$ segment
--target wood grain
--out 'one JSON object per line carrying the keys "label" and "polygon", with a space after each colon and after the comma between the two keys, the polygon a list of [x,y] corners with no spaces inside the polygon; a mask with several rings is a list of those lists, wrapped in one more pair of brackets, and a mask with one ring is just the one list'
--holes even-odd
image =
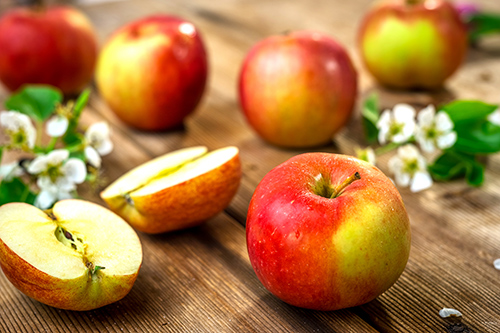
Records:
{"label": "wood grain", "polygon": [[[447,332],[460,325],[467,332],[500,332],[500,272],[493,268],[493,260],[500,257],[500,156],[489,157],[485,184],[480,188],[470,188],[462,180],[436,184],[429,190],[415,194],[405,189],[400,189],[412,223],[412,248],[407,268],[396,284],[376,300],[356,308],[332,312],[307,311],[284,304],[265,290],[255,276],[247,256],[244,227],[248,205],[256,185],[269,170],[291,157],[307,150],[286,150],[276,148],[260,140],[246,123],[238,106],[236,86],[240,66],[248,49],[260,39],[289,30],[313,29],[329,33],[346,46],[359,72],[361,98],[374,90],[380,94],[382,107],[390,107],[399,102],[408,102],[418,107],[460,98],[477,99],[500,104],[500,39],[493,37],[481,42],[478,49],[471,49],[466,63],[449,81],[445,89],[434,93],[389,91],[375,85],[361,64],[356,47],[356,29],[366,8],[372,3],[368,0],[338,1],[275,0],[190,1],[131,0],[96,3],[81,1],[72,2],[87,14],[95,25],[102,44],[121,25],[150,14],[168,13],[184,17],[197,25],[206,41],[210,62],[209,85],[201,104],[182,129],[152,133],[133,130],[121,123],[94,90],[89,104],[82,117],[82,128],[103,119],[112,125],[115,150],[104,158],[103,181],[98,189],[84,187],[81,192],[84,198],[104,205],[98,194],[101,189],[128,170],[158,155],[183,147],[205,145],[212,149],[232,145],[240,147],[243,169],[243,178],[237,195],[226,210],[200,227],[159,236],[140,234],[144,250],[144,263],[136,283],[129,296],[116,303],[90,312],[73,312],[54,309],[32,300],[20,293],[0,273],[0,332],[328,332]],[[352,154],[356,146],[365,144],[360,128],[359,103],[354,115],[347,127],[338,134],[330,145],[308,150]],[[442,307],[456,308],[464,314],[461,324],[443,320],[438,313]],[[480,0],[479,4],[490,10],[500,12],[500,4],[495,0]],[[387,156],[380,159],[382,171],[387,172]],[[0,89],[0,103],[6,99],[8,92]],[[14,5],[2,3],[1,12]]]}

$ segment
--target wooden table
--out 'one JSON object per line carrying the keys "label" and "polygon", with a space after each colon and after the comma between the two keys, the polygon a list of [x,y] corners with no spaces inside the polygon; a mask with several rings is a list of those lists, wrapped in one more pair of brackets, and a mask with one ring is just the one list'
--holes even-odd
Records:
{"label": "wooden table", "polygon": [[[477,99],[496,104],[500,103],[500,39],[493,37],[483,41],[478,49],[471,50],[465,64],[447,84],[446,89],[437,93],[397,93],[384,90],[376,86],[361,64],[355,43],[356,31],[362,15],[370,4],[371,0],[278,0],[274,1],[140,0],[97,2],[86,1],[75,2],[95,24],[101,43],[116,29],[125,23],[153,13],[171,13],[189,19],[201,29],[210,55],[210,81],[203,100],[196,113],[187,120],[184,130],[150,133],[132,130],[119,121],[101,99],[95,89],[82,119],[83,127],[103,119],[112,125],[115,150],[105,158],[103,187],[130,169],[161,154],[184,147],[204,144],[212,149],[230,145],[239,146],[243,167],[243,177],[237,195],[226,210],[200,227],[174,233],[154,236],[140,233],[144,254],[143,266],[131,293],[121,301],[93,311],[73,312],[48,307],[21,294],[0,273],[0,332],[300,332],[500,332],[500,272],[493,267],[493,261],[500,256],[500,156],[489,157],[485,184],[479,188],[468,187],[463,180],[436,184],[429,190],[415,194],[406,189],[400,189],[410,217],[412,228],[412,249],[406,271],[392,288],[372,302],[355,308],[331,312],[310,311],[287,305],[270,294],[257,279],[249,262],[245,240],[245,222],[249,201],[256,186],[266,173],[285,160],[307,150],[282,150],[265,143],[247,125],[239,108],[236,92],[237,77],[244,55],[255,42],[267,36],[289,30],[313,29],[329,33],[347,47],[359,71],[361,97],[374,90],[380,93],[382,105],[390,107],[398,102],[408,101],[419,107],[438,101],[454,99]],[[355,146],[365,144],[360,129],[359,102],[352,120],[330,145],[313,150],[352,154]],[[441,318],[438,313],[443,306],[458,309],[463,313],[462,323],[452,323]],[[99,189],[83,191],[83,198],[105,205],[98,197]],[[491,11],[500,12],[499,0],[476,1]],[[387,158],[381,158],[380,167],[387,173]],[[0,89],[1,105],[9,93]]]}

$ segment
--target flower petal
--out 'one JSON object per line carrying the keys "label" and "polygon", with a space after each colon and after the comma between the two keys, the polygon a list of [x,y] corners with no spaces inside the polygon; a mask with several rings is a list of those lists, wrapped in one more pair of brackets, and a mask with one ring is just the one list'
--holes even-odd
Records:
{"label": "flower petal", "polygon": [[0,166],[0,180],[4,180],[9,181],[13,179],[11,178],[22,176],[24,172],[22,168],[20,167],[18,162],[14,162],[12,163],[11,163]]}
{"label": "flower petal", "polygon": [[428,105],[427,107],[423,109],[418,113],[417,118],[419,126],[427,127],[432,125],[434,121],[435,111],[435,109],[433,105]]}
{"label": "flower petal", "polygon": [[494,112],[488,115],[487,120],[494,124],[498,126],[500,126],[500,110],[498,107]]}
{"label": "flower petal", "polygon": [[35,206],[43,210],[50,208],[57,199],[56,193],[50,191],[42,190],[37,196],[34,203]]}
{"label": "flower petal", "polygon": [[435,147],[434,142],[433,140],[429,140],[425,138],[417,138],[417,140],[422,150],[427,153],[432,153],[436,150]]}
{"label": "flower petal", "polygon": [[47,157],[46,155],[43,155],[36,157],[29,165],[27,169],[28,173],[36,175],[37,174],[42,172],[47,169],[48,161]]}
{"label": "flower petal", "polygon": [[100,155],[103,156],[107,155],[108,154],[113,150],[114,146],[111,140],[104,140],[106,141],[102,141],[100,145],[97,147],[96,148]]}
{"label": "flower petal", "polygon": [[74,158],[70,158],[64,165],[62,169],[67,179],[68,179],[78,184],[82,183],[85,179],[87,174],[86,167],[83,161],[79,159]]}
{"label": "flower petal", "polygon": [[387,110],[383,111],[377,123],[376,127],[380,129],[380,128],[387,127],[387,128],[390,126],[391,122],[391,114],[390,110]]}
{"label": "flower petal", "polygon": [[411,178],[409,174],[401,171],[395,174],[395,178],[397,185],[401,186],[402,187],[406,187],[410,184]]}
{"label": "flower petal", "polygon": [[58,149],[52,151],[47,155],[46,156],[47,159],[49,164],[58,164],[63,162],[68,159],[69,155],[69,151],[65,149]]}
{"label": "flower petal", "polygon": [[101,165],[101,158],[99,154],[93,147],[89,146],[87,146],[84,151],[86,159],[87,159],[88,163],[96,168],[99,168]]}
{"label": "flower petal", "polygon": [[411,106],[407,104],[401,103],[403,104],[398,104],[394,106],[393,111],[395,121],[399,123],[403,123],[412,122],[416,121],[414,120],[416,112],[414,108]]}
{"label": "flower petal", "polygon": [[411,192],[418,192],[427,189],[432,186],[433,182],[431,177],[429,173],[425,171],[418,171],[420,172],[416,172],[412,179],[410,187]]}
{"label": "flower petal", "polygon": [[457,139],[457,133],[453,131],[454,132],[450,132],[437,138],[437,145],[440,149],[444,149],[452,147],[455,143]]}
{"label": "flower petal", "polygon": [[46,132],[52,137],[59,137],[63,135],[64,135],[67,130],[69,123],[68,119],[66,117],[60,116],[54,116],[46,122]]}
{"label": "flower petal", "polygon": [[436,129],[437,129],[442,132],[446,132],[450,131],[454,128],[454,124],[449,116],[446,112],[442,111],[438,112],[435,119],[435,123]]}

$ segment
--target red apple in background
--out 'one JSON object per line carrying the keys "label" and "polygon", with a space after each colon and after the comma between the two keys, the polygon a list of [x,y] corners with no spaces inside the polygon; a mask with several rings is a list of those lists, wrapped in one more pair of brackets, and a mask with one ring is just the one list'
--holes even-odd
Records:
{"label": "red apple in background", "polygon": [[332,310],[356,306],[371,301],[393,285],[405,268],[410,252],[410,228],[408,215],[399,193],[389,178],[372,165],[349,156],[323,153],[308,153],[295,156],[272,170],[263,178],[252,197],[247,215],[246,234],[249,258],[258,278],[269,291],[287,303],[300,307],[321,310]]}
{"label": "red apple in background", "polygon": [[183,19],[165,15],[158,15],[145,18],[126,25],[113,34],[104,46],[99,57],[96,72],[96,80],[101,96],[120,119],[129,125],[144,130],[160,130],[173,128],[183,123],[185,117],[192,113],[199,102],[204,91],[207,77],[207,57],[203,41],[198,31],[193,24]]}
{"label": "red apple in background", "polygon": [[345,49],[333,39],[321,33],[303,31],[277,36],[272,36],[254,45],[247,55],[242,66],[239,81],[239,96],[241,107],[248,122],[261,137],[272,144],[285,147],[307,147],[320,145],[329,142],[337,131],[345,125],[351,114],[357,93],[357,74]]}
{"label": "red apple in background", "polygon": [[377,4],[367,13],[362,22],[358,36],[361,55],[368,70],[381,84],[391,87],[402,88],[416,88],[433,89],[441,87],[445,81],[449,77],[458,69],[465,57],[467,49],[467,30],[454,7],[444,0],[388,0]]}
{"label": "red apple in background", "polygon": [[37,8],[19,7],[5,13],[0,19],[0,79],[8,89],[14,91],[24,84],[48,84],[58,87],[63,93],[71,95],[79,93],[88,83],[92,78],[97,56],[97,41],[90,21],[77,9],[68,7],[58,6],[59,7]]}

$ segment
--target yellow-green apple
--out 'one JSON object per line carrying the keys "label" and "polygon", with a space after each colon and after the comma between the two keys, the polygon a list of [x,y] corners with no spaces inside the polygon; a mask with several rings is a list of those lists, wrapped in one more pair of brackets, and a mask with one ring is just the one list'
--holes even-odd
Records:
{"label": "yellow-green apple", "polygon": [[0,79],[9,90],[16,90],[24,84],[47,84],[58,87],[64,94],[73,95],[78,93],[86,86],[93,76],[97,55],[97,40],[91,23],[80,10],[65,6],[53,6],[55,7],[39,8],[19,7],[6,12],[0,19]]}
{"label": "yellow-green apple", "polygon": [[96,82],[101,95],[108,105],[122,121],[131,126],[144,130],[157,130],[170,129],[181,125],[186,117],[194,111],[204,92],[208,69],[206,52],[201,35],[193,24],[183,19],[165,15],[159,15],[144,18],[126,25],[114,33],[103,47],[99,56],[96,71]]}
{"label": "yellow-green apple", "polygon": [[139,166],[123,175],[105,189],[101,194],[102,199],[107,203],[112,210],[122,217],[138,230],[148,233],[159,233],[192,227],[200,224],[220,212],[227,207],[236,193],[239,186],[241,175],[241,168],[238,149],[234,147],[227,147],[208,152],[206,147],[199,146],[177,150],[156,158]]}
{"label": "yellow-green apple", "polygon": [[445,81],[459,68],[465,57],[467,49],[467,30],[454,7],[445,0],[386,0],[375,4],[364,17],[358,33],[358,42],[362,58],[368,70],[378,82],[386,86],[406,89],[415,88],[434,89],[442,87]]}
{"label": "yellow-green apple", "polygon": [[129,293],[137,277],[142,261],[142,250],[140,241],[135,231],[121,218],[107,209],[93,203],[81,200],[69,199],[55,203],[51,211],[43,211],[26,203],[9,203],[0,207],[0,264],[5,275],[18,289],[28,296],[48,305],[63,309],[83,311],[98,308],[122,299]]}
{"label": "yellow-green apple", "polygon": [[246,235],[249,258],[258,278],[270,292],[289,304],[300,307],[321,310],[333,310],[356,306],[371,301],[393,285],[405,268],[409,255],[411,238],[409,220],[403,201],[393,183],[379,169],[368,163],[345,155],[322,153],[307,153],[295,156],[273,169],[261,180],[254,193],[249,206],[246,228]]}
{"label": "yellow-green apple", "polygon": [[327,35],[318,32],[300,31],[282,35],[269,37],[255,44],[247,54],[242,66],[239,79],[239,101],[247,121],[262,138],[275,145],[294,148],[316,146],[330,142],[334,134],[345,125],[351,114],[357,93],[357,73],[344,47]]}

